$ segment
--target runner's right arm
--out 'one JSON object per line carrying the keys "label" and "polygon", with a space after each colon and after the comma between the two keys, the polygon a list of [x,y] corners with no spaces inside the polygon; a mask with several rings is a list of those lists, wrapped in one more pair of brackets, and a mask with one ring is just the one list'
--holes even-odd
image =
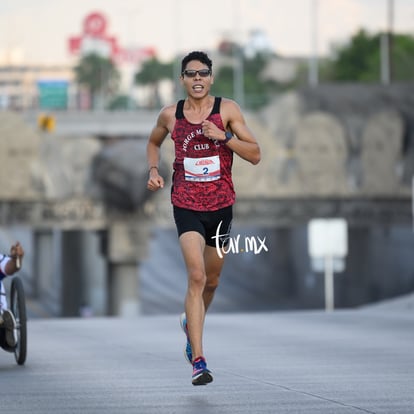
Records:
{"label": "runner's right arm", "polygon": [[159,189],[164,187],[164,179],[159,173],[160,148],[164,140],[170,131],[171,117],[171,111],[172,107],[167,107],[162,110],[159,115],[155,126],[150,134],[147,145],[147,157],[149,176],[147,184],[147,188],[152,191],[156,191]]}

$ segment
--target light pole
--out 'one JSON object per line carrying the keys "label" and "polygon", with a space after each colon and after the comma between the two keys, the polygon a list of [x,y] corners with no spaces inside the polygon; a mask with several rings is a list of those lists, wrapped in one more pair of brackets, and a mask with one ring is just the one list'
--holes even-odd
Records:
{"label": "light pole", "polygon": [[382,84],[387,85],[391,83],[392,77],[392,39],[394,16],[394,0],[387,0],[387,26],[384,32],[381,36],[381,79]]}
{"label": "light pole", "polygon": [[173,64],[174,88],[174,94],[175,100],[180,100],[180,78],[181,74],[180,57],[180,15],[180,0],[175,0],[175,20],[173,30],[175,30],[175,37],[176,51]]}
{"label": "light pole", "polygon": [[313,87],[318,85],[319,81],[318,48],[318,38],[317,34],[318,28],[318,8],[319,4],[318,0],[311,0],[311,9],[310,13],[311,19],[310,18],[311,37],[311,54],[309,60],[309,71],[308,73],[309,77],[308,79],[309,85]]}
{"label": "light pole", "polygon": [[242,44],[238,42],[240,39],[241,16],[240,13],[240,0],[234,0],[234,29],[235,37],[233,43],[233,57],[234,61],[233,72],[233,82],[234,98],[237,103],[243,108],[245,103],[244,88],[244,67],[243,60],[244,56]]}
{"label": "light pole", "polygon": [[[141,11],[140,8],[135,8],[125,11],[126,21],[126,28],[127,50],[131,48],[131,52],[135,49],[136,41],[133,29],[135,27],[139,27],[139,25],[134,24],[134,21]],[[136,64],[131,61],[127,65],[127,74],[128,78],[127,93],[127,110],[130,111],[134,109],[134,99],[135,77],[135,73],[137,69]]]}

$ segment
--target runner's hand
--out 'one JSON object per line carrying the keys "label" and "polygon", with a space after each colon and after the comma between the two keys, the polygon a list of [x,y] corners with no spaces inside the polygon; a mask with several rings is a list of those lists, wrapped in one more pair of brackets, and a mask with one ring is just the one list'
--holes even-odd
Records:
{"label": "runner's hand", "polygon": [[147,184],[147,188],[151,191],[156,191],[163,188],[164,186],[164,179],[159,175],[158,170],[154,168],[154,169],[151,170],[149,174],[149,178]]}
{"label": "runner's hand", "polygon": [[210,139],[217,140],[224,140],[225,138],[224,131],[216,126],[213,122],[206,120],[202,122],[202,126],[203,134],[206,137]]}

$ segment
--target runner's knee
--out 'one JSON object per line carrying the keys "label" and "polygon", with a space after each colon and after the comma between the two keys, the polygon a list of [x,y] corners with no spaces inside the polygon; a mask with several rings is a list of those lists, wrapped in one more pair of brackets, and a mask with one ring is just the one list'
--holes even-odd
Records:
{"label": "runner's knee", "polygon": [[189,287],[192,288],[200,289],[204,289],[204,288],[206,284],[206,276],[204,272],[198,270],[194,270],[189,272]]}
{"label": "runner's knee", "polygon": [[221,275],[215,275],[212,277],[213,276],[208,276],[207,279],[205,286],[205,290],[208,291],[212,291],[216,290],[219,284],[219,276]]}

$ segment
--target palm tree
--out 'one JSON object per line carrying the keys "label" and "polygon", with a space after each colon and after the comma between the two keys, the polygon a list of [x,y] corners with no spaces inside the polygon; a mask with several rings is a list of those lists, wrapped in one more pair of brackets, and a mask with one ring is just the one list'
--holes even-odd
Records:
{"label": "palm tree", "polygon": [[75,69],[76,77],[78,84],[86,86],[89,90],[94,108],[98,106],[105,107],[105,103],[108,97],[115,96],[119,88],[120,75],[112,60],[103,57],[95,53],[84,55]]}
{"label": "palm tree", "polygon": [[152,107],[161,107],[161,102],[159,88],[160,82],[165,79],[173,79],[174,70],[173,69],[173,63],[161,63],[157,58],[153,58],[144,62],[140,71],[136,73],[135,78],[135,83],[148,86],[152,89],[151,90],[152,97],[150,105]]}

